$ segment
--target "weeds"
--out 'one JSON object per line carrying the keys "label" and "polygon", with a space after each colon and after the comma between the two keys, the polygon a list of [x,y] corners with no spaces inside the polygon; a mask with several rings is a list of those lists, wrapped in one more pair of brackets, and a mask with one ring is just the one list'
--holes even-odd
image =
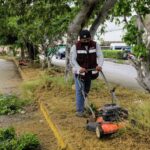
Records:
{"label": "weeds", "polygon": [[31,101],[34,100],[35,96],[34,92],[36,91],[38,87],[42,84],[41,80],[34,80],[30,81],[27,81],[22,84],[21,89],[21,97],[25,97]]}
{"label": "weeds", "polygon": [[37,150],[37,146],[38,148],[40,144],[39,145],[39,140],[38,139],[34,134],[28,133],[23,135],[17,140],[17,144],[18,150],[35,150],[36,149]]}
{"label": "weeds", "polygon": [[45,73],[41,74],[39,78],[35,80],[27,81],[22,84],[22,93],[23,97],[25,97],[29,99],[35,99],[36,95],[36,91],[38,91],[42,89],[48,90],[52,90],[54,88],[58,88],[64,90],[72,89],[71,88],[72,83],[73,85],[73,79],[71,78],[70,77],[66,83],[64,76],[60,76],[53,74],[52,76],[47,74],[47,73],[43,72]]}
{"label": "weeds", "polygon": [[11,128],[1,129],[0,130],[0,142],[8,140],[10,140],[14,139],[16,135],[15,132],[14,128],[10,127]]}
{"label": "weeds", "polygon": [[10,128],[2,129],[0,129],[0,150],[38,150],[36,149],[40,148],[40,144],[38,139],[35,135],[30,133],[22,135],[21,137],[17,137],[16,132],[15,134],[15,129],[11,127]]}
{"label": "weeds", "polygon": [[27,104],[29,102],[26,100],[22,100],[14,95],[0,95],[0,115],[4,115],[17,113],[21,111],[23,106]]}
{"label": "weeds", "polygon": [[97,80],[93,80],[92,83],[92,87],[91,85],[92,90],[97,91],[95,92],[102,91],[102,89],[106,89],[107,87],[105,83],[103,82],[105,81]]}
{"label": "weeds", "polygon": [[136,107],[132,107],[131,110],[130,119],[132,124],[135,129],[136,127],[138,131],[138,129],[141,130],[145,130],[149,129],[150,131],[150,118],[149,120],[150,116],[150,109],[149,105],[150,103],[148,102],[143,102],[140,104],[136,105]]}

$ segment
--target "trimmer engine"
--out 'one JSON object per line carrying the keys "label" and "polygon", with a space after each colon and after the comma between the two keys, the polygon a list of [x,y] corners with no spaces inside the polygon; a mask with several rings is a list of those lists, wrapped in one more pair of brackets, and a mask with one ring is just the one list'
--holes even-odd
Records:
{"label": "trimmer engine", "polygon": [[120,105],[114,104],[108,104],[104,105],[99,111],[98,109],[98,116],[96,117],[101,117],[99,116],[103,117],[103,120],[106,121],[112,122],[117,121],[121,121],[122,119],[126,119],[128,116],[128,111],[119,106]]}

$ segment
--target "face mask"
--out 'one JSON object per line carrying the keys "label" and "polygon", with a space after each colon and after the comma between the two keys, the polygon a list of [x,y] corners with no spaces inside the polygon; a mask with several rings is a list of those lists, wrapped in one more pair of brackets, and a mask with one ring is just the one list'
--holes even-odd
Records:
{"label": "face mask", "polygon": [[84,46],[88,46],[89,44],[89,42],[83,42],[82,45]]}
{"label": "face mask", "polygon": [[88,45],[91,39],[89,38],[85,38],[87,39],[80,39],[81,43],[84,45]]}

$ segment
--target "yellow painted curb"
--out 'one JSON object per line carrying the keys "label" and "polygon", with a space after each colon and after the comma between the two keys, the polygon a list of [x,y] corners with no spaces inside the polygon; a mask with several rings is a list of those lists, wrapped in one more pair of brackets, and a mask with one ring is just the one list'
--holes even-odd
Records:
{"label": "yellow painted curb", "polygon": [[46,120],[49,126],[53,132],[58,142],[58,143],[60,146],[62,150],[73,150],[73,148],[68,144],[66,144],[58,129],[54,123],[52,121],[49,115],[48,116],[48,112],[46,108],[42,102],[39,102],[40,108],[40,109]]}

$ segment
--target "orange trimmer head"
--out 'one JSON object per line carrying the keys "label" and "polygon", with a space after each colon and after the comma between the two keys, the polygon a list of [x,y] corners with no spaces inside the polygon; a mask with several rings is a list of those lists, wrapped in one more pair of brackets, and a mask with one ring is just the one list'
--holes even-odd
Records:
{"label": "orange trimmer head", "polygon": [[116,133],[119,129],[124,128],[125,124],[125,119],[129,118],[128,117],[128,111],[115,104],[105,104],[97,113],[97,115],[95,121],[90,119],[88,120],[87,121],[86,129],[90,131],[92,131],[96,132],[96,134],[97,138],[101,138],[103,135]]}

